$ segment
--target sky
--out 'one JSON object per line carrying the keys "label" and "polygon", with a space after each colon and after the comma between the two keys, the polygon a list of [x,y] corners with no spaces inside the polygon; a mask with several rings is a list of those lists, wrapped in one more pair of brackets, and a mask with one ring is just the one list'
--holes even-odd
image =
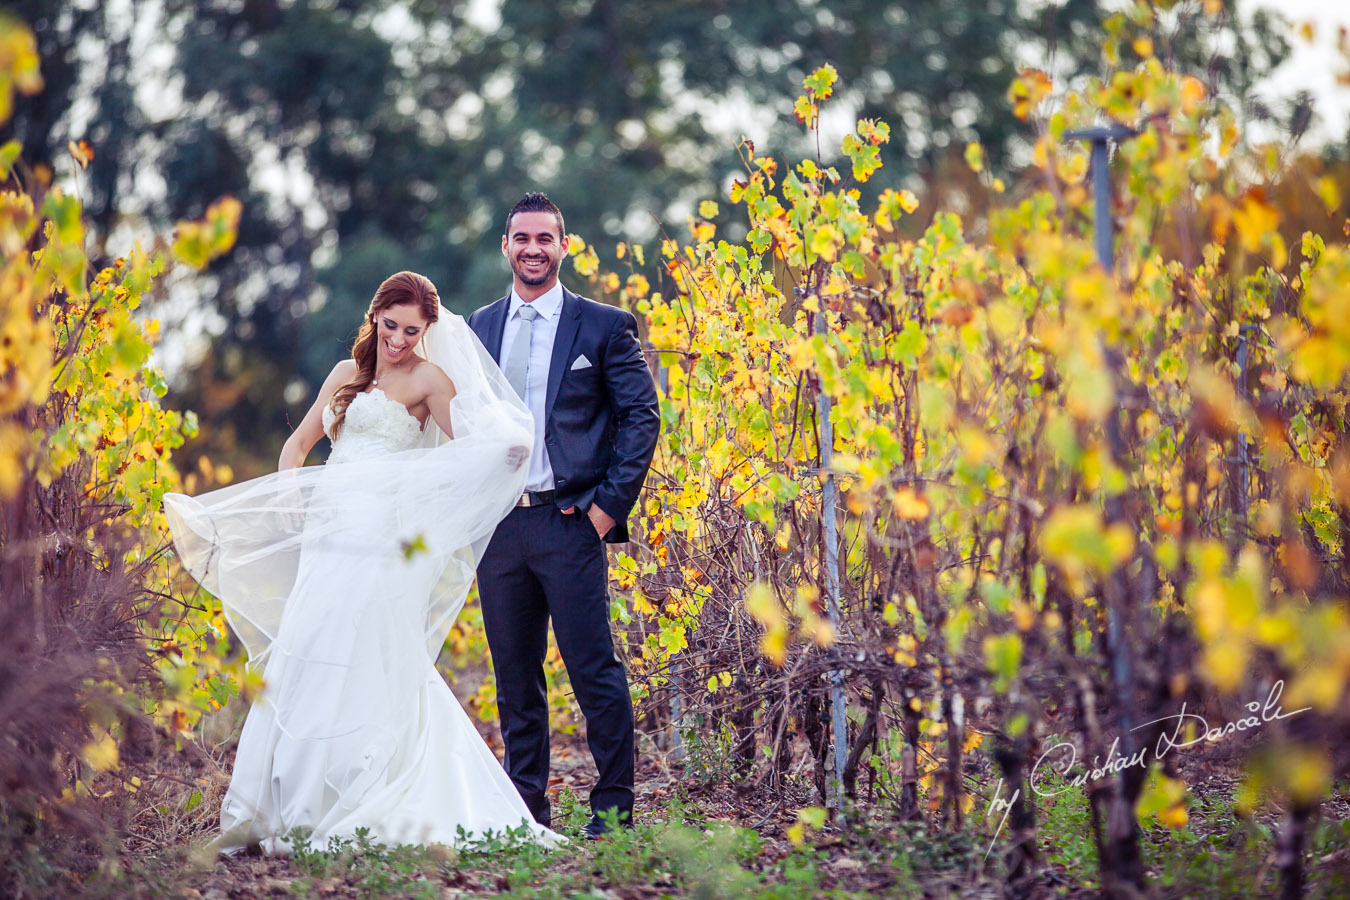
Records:
{"label": "sky", "polygon": [[1311,43],[1295,35],[1290,57],[1270,78],[1267,87],[1271,96],[1288,96],[1300,89],[1308,89],[1314,97],[1317,116],[1308,136],[1309,142],[1344,141],[1350,124],[1350,85],[1336,84],[1337,74],[1350,72],[1350,59],[1336,52],[1337,32],[1340,27],[1350,29],[1350,0],[1239,0],[1239,6],[1245,13],[1263,7],[1277,12],[1296,25],[1306,22],[1313,24],[1313,39]]}

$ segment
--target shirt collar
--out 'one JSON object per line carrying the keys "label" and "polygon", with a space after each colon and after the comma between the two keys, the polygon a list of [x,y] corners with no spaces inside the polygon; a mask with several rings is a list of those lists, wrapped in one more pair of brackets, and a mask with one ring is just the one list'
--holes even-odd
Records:
{"label": "shirt collar", "polygon": [[[560,313],[563,301],[563,289],[560,281],[555,281],[554,285],[546,292],[531,302],[531,306],[545,319],[552,320]],[[508,320],[514,317],[524,302],[512,287],[510,305],[508,312]]]}

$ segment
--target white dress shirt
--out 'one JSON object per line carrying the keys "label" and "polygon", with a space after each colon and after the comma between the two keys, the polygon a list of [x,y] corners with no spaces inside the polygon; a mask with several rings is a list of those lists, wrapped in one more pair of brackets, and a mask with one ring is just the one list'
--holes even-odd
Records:
{"label": "white dress shirt", "polygon": [[[556,281],[551,289],[531,302],[531,305],[539,313],[532,326],[523,400],[533,416],[535,425],[533,447],[525,489],[529,491],[544,491],[554,489],[554,475],[544,442],[547,386],[554,341],[560,319],[563,301],[562,285]],[[518,312],[525,303],[513,289],[503,333],[500,356],[504,364],[522,320]]]}

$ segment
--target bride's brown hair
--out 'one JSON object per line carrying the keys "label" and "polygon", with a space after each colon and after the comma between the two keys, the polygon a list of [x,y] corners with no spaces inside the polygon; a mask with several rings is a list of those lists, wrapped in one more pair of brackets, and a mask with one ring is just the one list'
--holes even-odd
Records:
{"label": "bride's brown hair", "polygon": [[429,326],[438,319],[440,301],[436,288],[426,276],[404,270],[387,278],[378,288],[372,300],[353,347],[351,356],[357,365],[357,374],[355,378],[338,388],[329,403],[335,415],[329,432],[334,439],[339,435],[348,405],[357,394],[365,391],[374,381],[377,355],[378,329],[375,323],[376,316],[391,307],[402,305],[416,305]]}

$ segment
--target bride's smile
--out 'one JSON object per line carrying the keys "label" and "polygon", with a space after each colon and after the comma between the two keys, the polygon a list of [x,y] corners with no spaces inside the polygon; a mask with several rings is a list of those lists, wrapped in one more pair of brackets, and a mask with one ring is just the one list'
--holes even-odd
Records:
{"label": "bride's smile", "polygon": [[419,341],[424,330],[428,323],[415,306],[406,304],[387,308],[377,316],[378,329],[385,371],[391,368],[399,366],[408,360]]}

